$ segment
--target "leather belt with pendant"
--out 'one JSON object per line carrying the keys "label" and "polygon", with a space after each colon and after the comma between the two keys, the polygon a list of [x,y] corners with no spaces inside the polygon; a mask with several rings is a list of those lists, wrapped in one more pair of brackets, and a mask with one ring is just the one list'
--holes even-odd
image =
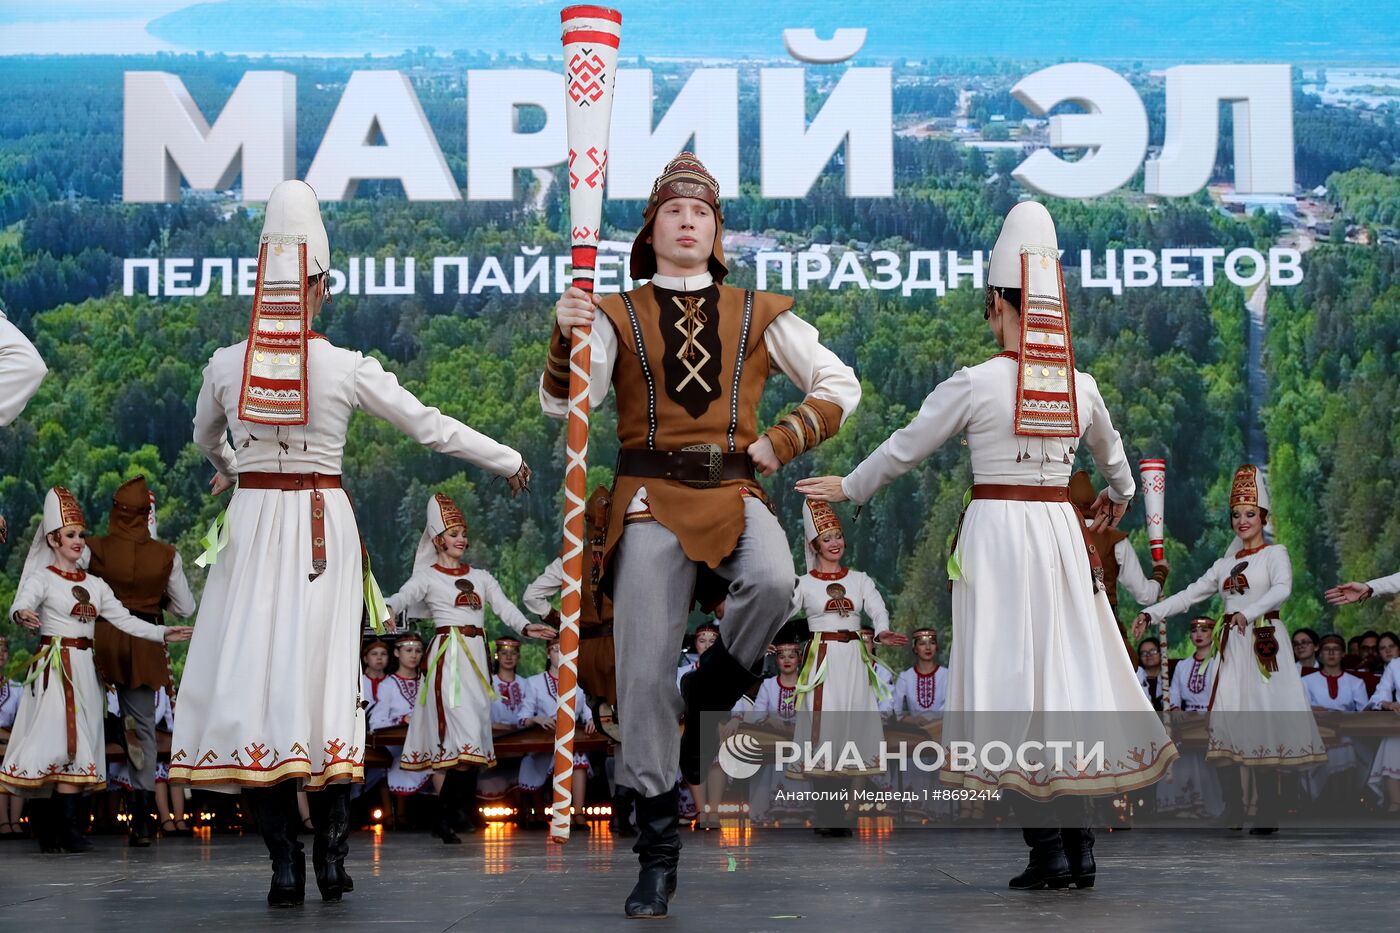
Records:
{"label": "leather belt with pendant", "polygon": [[725,480],[754,479],[753,463],[746,452],[725,453],[718,444],[696,444],[675,451],[638,448],[624,448],[619,451],[616,470],[616,475],[655,479],[673,480],[695,488],[716,488]]}

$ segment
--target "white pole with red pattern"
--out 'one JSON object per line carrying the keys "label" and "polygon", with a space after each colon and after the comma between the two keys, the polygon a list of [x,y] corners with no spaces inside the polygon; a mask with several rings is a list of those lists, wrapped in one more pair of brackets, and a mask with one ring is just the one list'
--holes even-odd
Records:
{"label": "white pole with red pattern", "polygon": [[[573,286],[592,295],[602,215],[609,135],[621,29],[621,14],[605,7],[582,5],[561,10],[565,80]],[[570,836],[573,764],[577,697],[577,668],[587,482],[586,478],[591,360],[589,327],[574,327],[571,336],[566,445],[565,514],[562,554],[565,579],[561,597],[560,656],[550,840],[564,844]]]}

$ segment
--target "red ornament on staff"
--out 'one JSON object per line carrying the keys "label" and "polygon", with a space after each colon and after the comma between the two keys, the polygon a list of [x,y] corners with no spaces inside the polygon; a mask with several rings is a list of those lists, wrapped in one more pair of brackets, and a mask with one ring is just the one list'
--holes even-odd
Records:
{"label": "red ornament on staff", "polygon": [[[600,6],[580,5],[561,10],[563,50],[573,286],[591,294],[593,290],[608,156],[608,143],[622,20],[620,12]],[[587,486],[587,456],[591,356],[590,349],[591,327],[572,327],[566,437],[565,515],[562,552],[564,580],[561,596],[560,653],[550,840],[562,843],[569,839],[572,795],[573,750],[576,724],[577,668]]]}

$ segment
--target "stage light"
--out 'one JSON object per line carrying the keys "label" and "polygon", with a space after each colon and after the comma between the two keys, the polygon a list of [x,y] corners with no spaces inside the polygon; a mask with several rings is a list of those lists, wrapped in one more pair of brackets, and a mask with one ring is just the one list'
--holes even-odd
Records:
{"label": "stage light", "polygon": [[380,808],[375,808],[372,812],[371,816],[374,821],[377,822],[381,821],[383,818],[383,810]]}

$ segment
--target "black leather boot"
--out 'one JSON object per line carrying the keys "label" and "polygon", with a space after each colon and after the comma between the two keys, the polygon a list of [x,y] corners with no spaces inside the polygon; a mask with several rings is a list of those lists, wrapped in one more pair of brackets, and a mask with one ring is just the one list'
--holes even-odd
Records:
{"label": "black leather boot", "polygon": [[456,783],[453,771],[447,771],[443,784],[436,798],[433,835],[438,838],[445,844],[460,845],[462,841],[452,827],[452,814],[455,803]]}
{"label": "black leather boot", "polygon": [[1038,890],[1047,888],[1056,889],[1067,887],[1073,881],[1059,829],[1055,828],[1025,828],[1022,836],[1031,850],[1027,866],[1023,872],[1011,879],[1008,886],[1015,890]]}
{"label": "black leather boot", "polygon": [[82,805],[81,794],[55,794],[53,799],[57,802],[56,839],[60,851],[68,853],[80,853],[93,850],[93,846],[85,834],[85,809]]}
{"label": "black leather boot", "polygon": [[1093,852],[1095,837],[1092,829],[1085,828],[1064,828],[1060,830],[1062,844],[1074,886],[1083,889],[1094,887],[1096,875],[1096,864]]}
{"label": "black leather boot", "polygon": [[316,883],[323,901],[337,903],[346,890],[344,883],[348,878],[344,868],[344,861],[348,851],[350,786],[346,784],[335,784],[308,795],[314,829],[312,860]]}
{"label": "black leather boot", "polygon": [[154,833],[151,814],[155,807],[154,794],[148,791],[134,790],[131,794],[131,801],[129,809],[130,820],[128,838],[128,845],[134,847],[150,847]]}
{"label": "black leather boot", "polygon": [[291,780],[269,787],[247,791],[254,801],[259,828],[272,863],[273,872],[267,900],[270,907],[298,907],[304,903],[305,857],[302,844],[297,840],[296,829],[301,823],[296,811],[295,785]]}
{"label": "black leather boot", "polygon": [[656,797],[639,797],[637,801],[639,837],[633,848],[639,858],[640,869],[638,881],[625,902],[625,913],[628,918],[659,919],[667,915],[668,903],[675,893],[677,882],[677,869],[681,847],[678,812],[679,795],[677,790],[672,789]]}
{"label": "black leather boot", "polygon": [[1255,824],[1249,831],[1250,835],[1271,835],[1277,832],[1282,806],[1278,771],[1273,768],[1255,768],[1254,773],[1257,796],[1257,806]]}
{"label": "black leather boot", "polygon": [[617,785],[612,800],[612,814],[609,826],[610,833],[614,836],[622,838],[628,838],[637,836],[637,830],[633,822],[632,811],[637,798],[636,792],[629,788],[622,785]]}
{"label": "black leather boot", "polygon": [[1241,781],[1241,767],[1236,764],[1219,767],[1218,774],[1225,806],[1221,818],[1221,826],[1236,831],[1243,829],[1246,807]]}
{"label": "black leather boot", "polygon": [[701,715],[705,712],[729,712],[744,692],[761,677],[744,666],[728,652],[721,638],[700,656],[697,669],[684,676],[679,686],[684,703],[684,727],[680,749],[680,767],[684,780],[693,785],[700,785],[705,770],[701,758]]}
{"label": "black leather boot", "polygon": [[55,795],[48,798],[31,798],[26,804],[32,833],[38,844],[42,854],[60,854],[64,851],[60,843],[58,831],[60,815]]}

